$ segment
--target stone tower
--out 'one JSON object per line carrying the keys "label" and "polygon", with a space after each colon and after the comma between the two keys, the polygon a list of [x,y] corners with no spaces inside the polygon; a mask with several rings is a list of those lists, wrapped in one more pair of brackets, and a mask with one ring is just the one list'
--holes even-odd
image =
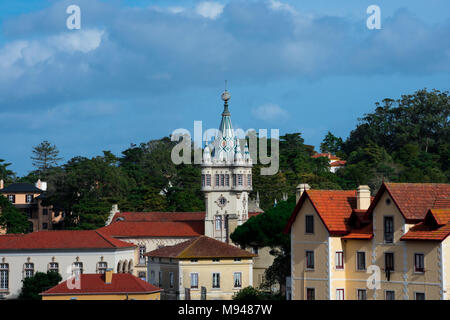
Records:
{"label": "stone tower", "polygon": [[245,222],[248,218],[248,209],[249,193],[252,189],[252,160],[249,153],[247,141],[245,140],[244,152],[242,153],[240,140],[235,136],[231,121],[231,115],[228,108],[228,102],[230,98],[229,92],[225,90],[221,96],[224,103],[224,108],[218,134],[216,136],[211,151],[209,147],[204,148],[202,166],[202,190],[205,195],[205,206],[206,210],[205,221],[205,235],[224,242],[230,242],[229,236],[237,226]]}

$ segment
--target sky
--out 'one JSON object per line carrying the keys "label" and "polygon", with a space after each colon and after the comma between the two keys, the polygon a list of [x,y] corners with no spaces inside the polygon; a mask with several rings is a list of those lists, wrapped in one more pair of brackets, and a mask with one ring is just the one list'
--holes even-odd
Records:
{"label": "sky", "polygon": [[[280,134],[301,132],[306,144],[318,146],[328,131],[345,139],[361,117],[374,110],[375,102],[388,98],[395,99],[424,88],[448,91],[450,82],[450,2],[446,0],[414,1],[410,0],[284,1],[271,0],[187,1],[163,0],[0,0],[0,155],[18,175],[24,175],[33,169],[30,158],[32,147],[47,139],[58,147],[65,162],[76,156],[93,157],[108,149],[118,156],[133,143],[137,144],[170,135],[178,127],[193,132],[194,120],[203,120],[203,130],[218,127],[223,106],[220,97],[227,79],[231,98],[229,103],[234,127],[244,129],[280,129]],[[69,5],[78,5],[81,11],[81,29],[68,30],[66,23],[69,16],[65,11]],[[381,16],[381,29],[368,29],[366,23],[370,15],[365,11],[372,4],[379,5]]]}

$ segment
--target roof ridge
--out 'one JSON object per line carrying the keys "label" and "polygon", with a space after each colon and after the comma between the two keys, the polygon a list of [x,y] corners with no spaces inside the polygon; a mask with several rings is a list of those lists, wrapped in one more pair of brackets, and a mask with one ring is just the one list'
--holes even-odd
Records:
{"label": "roof ridge", "polygon": [[198,240],[201,240],[199,239],[206,236],[203,235],[201,236],[200,236],[196,238],[194,238],[194,241],[185,248],[178,254],[177,253],[177,257],[182,255],[185,251],[192,247]]}
{"label": "roof ridge", "polygon": [[115,248],[119,248],[117,246],[108,239],[107,239],[105,235],[104,235],[96,229],[97,230],[94,230],[96,233],[106,241]]}

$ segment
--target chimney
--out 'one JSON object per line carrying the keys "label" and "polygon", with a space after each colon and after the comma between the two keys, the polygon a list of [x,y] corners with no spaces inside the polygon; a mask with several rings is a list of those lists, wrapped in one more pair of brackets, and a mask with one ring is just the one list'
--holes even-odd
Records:
{"label": "chimney", "polygon": [[112,268],[108,268],[105,273],[105,284],[111,284],[112,282],[113,270]]}
{"label": "chimney", "polygon": [[296,202],[297,204],[299,200],[304,191],[309,190],[310,190],[310,186],[307,184],[299,184],[296,188]]}
{"label": "chimney", "polygon": [[0,181],[0,189],[3,189],[4,187],[4,181],[2,178]]}
{"label": "chimney", "polygon": [[35,184],[35,186],[39,189],[41,189],[41,181],[39,178]]}
{"label": "chimney", "polygon": [[357,189],[357,209],[366,210],[369,208],[371,200],[370,189],[368,185],[360,185]]}

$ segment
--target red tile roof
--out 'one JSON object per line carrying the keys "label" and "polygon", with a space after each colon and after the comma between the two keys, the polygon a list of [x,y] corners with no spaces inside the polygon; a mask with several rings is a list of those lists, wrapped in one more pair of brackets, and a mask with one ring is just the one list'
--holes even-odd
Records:
{"label": "red tile roof", "polygon": [[104,249],[127,248],[135,247],[135,245],[113,238],[97,230],[59,230],[57,231],[38,231],[27,234],[11,235],[0,235],[0,251],[9,250],[27,250],[50,249]]}
{"label": "red tile roof", "polygon": [[373,230],[372,225],[371,223],[367,225],[357,229],[351,229],[349,233],[341,238],[344,239],[371,239],[373,236]]}
{"label": "red tile roof", "polygon": [[118,273],[112,275],[112,280],[110,284],[105,283],[105,274],[81,274],[80,279],[81,289],[69,289],[67,285],[67,280],[41,293],[42,296],[63,295],[72,295],[113,294],[145,294],[159,292],[163,290],[128,273]]}
{"label": "red tile roof", "polygon": [[97,229],[101,232],[112,237],[125,237],[129,238],[138,237],[196,237],[204,234],[204,221],[163,221],[165,222],[157,221],[130,221],[126,220],[113,223],[107,226]]}
{"label": "red tile roof", "polygon": [[330,167],[345,166],[346,162],[346,160],[338,160],[330,163]]}
{"label": "red tile roof", "polygon": [[406,234],[401,237],[401,240],[430,240],[443,241],[450,233],[450,208],[448,209],[430,209],[427,214],[423,221],[410,228]]}
{"label": "red tile roof", "polygon": [[343,191],[341,190],[306,190],[303,194],[296,206],[284,231],[288,233],[302,205],[306,199],[309,199],[329,232],[335,234],[346,234],[349,230],[346,221],[351,215],[353,210],[356,209],[356,190]]}
{"label": "red tile roof", "polygon": [[123,218],[123,221],[161,221],[159,222],[168,221],[203,221],[205,217],[205,212],[119,212],[114,215],[112,222],[116,222],[119,218]]}
{"label": "red tile roof", "polygon": [[329,159],[330,160],[340,160],[340,158],[330,153],[318,153],[310,157],[314,158],[325,157]]}
{"label": "red tile roof", "polygon": [[376,205],[385,190],[388,192],[407,222],[418,222],[424,218],[428,210],[433,207],[435,203],[450,198],[450,184],[420,183],[386,183],[385,181],[382,185],[368,211],[371,212]]}
{"label": "red tile roof", "polygon": [[182,259],[203,258],[252,258],[256,255],[232,245],[204,236],[200,236],[200,237],[183,242],[173,246],[168,246],[154,250],[145,254],[146,256],[155,257],[166,257]]}

